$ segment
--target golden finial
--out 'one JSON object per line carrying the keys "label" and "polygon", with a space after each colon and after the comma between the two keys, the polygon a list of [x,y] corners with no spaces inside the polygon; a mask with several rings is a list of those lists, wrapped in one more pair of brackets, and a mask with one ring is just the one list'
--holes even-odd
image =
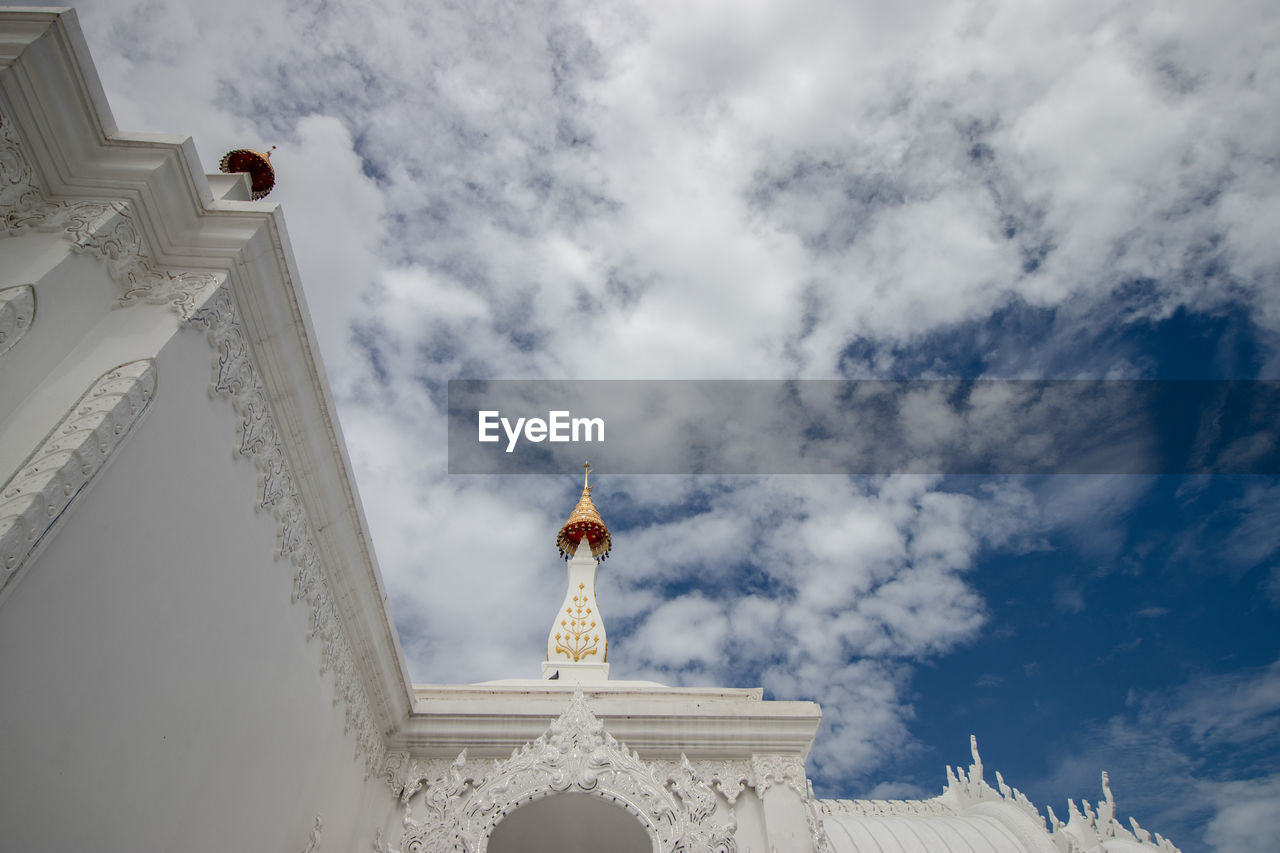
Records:
{"label": "golden finial", "polygon": [[558,533],[556,543],[560,555],[566,559],[572,556],[584,539],[588,542],[593,556],[599,560],[606,559],[611,549],[611,536],[604,522],[590,497],[591,487],[589,483],[590,463],[584,460],[584,484],[580,498],[567,520]]}
{"label": "golden finial", "polygon": [[275,180],[273,167],[270,162],[270,155],[277,147],[273,145],[270,150],[263,152],[246,149],[236,149],[225,154],[218,165],[223,173],[246,173],[250,174],[251,191],[251,200],[258,200],[266,196],[273,189]]}

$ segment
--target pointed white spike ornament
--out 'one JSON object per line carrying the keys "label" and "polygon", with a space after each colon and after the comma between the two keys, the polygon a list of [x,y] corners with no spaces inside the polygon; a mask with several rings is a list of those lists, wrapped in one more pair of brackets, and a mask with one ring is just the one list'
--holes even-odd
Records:
{"label": "pointed white spike ornament", "polygon": [[568,583],[565,596],[548,636],[546,660],[542,667],[544,678],[557,678],[580,682],[604,681],[608,679],[607,636],[595,597],[595,585],[598,563],[606,557],[611,547],[611,537],[590,496],[589,465],[584,463],[584,483],[580,499],[557,535],[557,549],[567,560]]}
{"label": "pointed white spike ornament", "polygon": [[[1088,800],[1081,799],[1079,807],[1074,799],[1067,800],[1067,821],[1061,820],[1051,807],[1047,808],[1049,838],[1060,853],[1101,852],[1104,845],[1114,839],[1162,853],[1180,853],[1177,847],[1161,836],[1143,829],[1130,817],[1131,831],[1122,825],[1116,817],[1116,802],[1110,786],[1109,773],[1102,771],[1103,799],[1095,810]],[[999,801],[1018,807],[1039,827],[1045,827],[1044,820],[1037,809],[1023,793],[1006,783],[1001,773],[996,772],[997,788],[993,789],[983,779],[983,765],[975,736],[970,737],[970,747],[973,761],[968,770],[947,766],[947,786],[936,801],[960,812]],[[1130,849],[1126,846],[1114,849]]]}

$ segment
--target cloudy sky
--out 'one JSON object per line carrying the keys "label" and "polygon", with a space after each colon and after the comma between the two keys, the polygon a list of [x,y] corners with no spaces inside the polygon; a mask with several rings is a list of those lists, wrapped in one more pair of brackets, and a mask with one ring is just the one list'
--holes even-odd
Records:
{"label": "cloudy sky", "polygon": [[[208,172],[227,149],[276,145],[277,200],[284,211],[412,677],[423,683],[535,676],[564,580],[553,537],[578,495],[579,471],[560,476],[448,476],[444,411],[448,379],[513,379],[1280,379],[1280,16],[1273,2],[690,2],[248,2],[89,0],[78,12],[120,129],[192,134]],[[1061,815],[1067,797],[1099,799],[1099,771],[1108,769],[1120,809],[1189,851],[1277,849],[1280,777],[1280,479],[1274,476],[613,476],[599,469],[595,498],[614,534],[615,554],[601,569],[600,605],[610,628],[613,676],[686,684],[764,685],[768,697],[821,701],[825,717],[809,769],[822,796],[922,796],[941,790],[944,765],[968,762],[967,734],[977,734],[987,766]]]}

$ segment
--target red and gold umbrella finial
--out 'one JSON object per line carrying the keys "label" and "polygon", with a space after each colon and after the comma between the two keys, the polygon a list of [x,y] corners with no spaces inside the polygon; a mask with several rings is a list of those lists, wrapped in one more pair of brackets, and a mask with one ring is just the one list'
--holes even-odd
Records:
{"label": "red and gold umbrella finial", "polygon": [[564,559],[568,559],[575,554],[580,544],[585,540],[590,545],[592,556],[599,560],[606,559],[611,549],[611,536],[604,522],[590,497],[589,472],[589,463],[584,462],[584,484],[580,498],[567,520],[558,533],[556,543],[559,553]]}
{"label": "red and gold umbrella finial", "polygon": [[251,188],[251,200],[258,200],[268,195],[274,186],[275,180],[274,171],[270,161],[270,153],[277,147],[273,145],[269,151],[260,152],[249,149],[236,149],[225,154],[218,165],[223,173],[249,173]]}

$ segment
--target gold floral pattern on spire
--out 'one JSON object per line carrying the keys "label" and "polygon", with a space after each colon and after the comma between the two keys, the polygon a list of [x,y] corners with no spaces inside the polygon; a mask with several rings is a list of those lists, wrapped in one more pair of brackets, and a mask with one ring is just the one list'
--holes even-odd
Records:
{"label": "gold floral pattern on spire", "polygon": [[584,538],[591,548],[592,556],[599,560],[606,559],[611,549],[611,536],[592,500],[590,494],[592,488],[589,483],[589,474],[591,470],[588,462],[584,462],[584,485],[579,501],[557,535],[556,544],[560,555],[565,559],[569,559],[576,551]]}
{"label": "gold floral pattern on spire", "polygon": [[571,605],[565,608],[565,615],[560,622],[561,631],[555,633],[556,651],[574,662],[582,662],[586,657],[598,654],[600,638],[598,631],[593,637],[591,633],[597,626],[597,622],[592,613],[584,583],[580,582],[577,593],[573,595]]}

